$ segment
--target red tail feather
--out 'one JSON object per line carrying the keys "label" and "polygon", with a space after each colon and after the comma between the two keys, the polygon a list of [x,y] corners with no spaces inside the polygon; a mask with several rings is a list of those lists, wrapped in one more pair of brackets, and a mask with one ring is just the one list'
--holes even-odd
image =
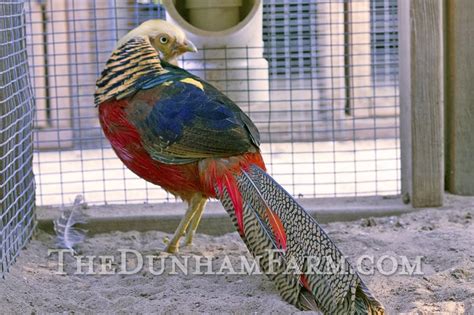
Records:
{"label": "red tail feather", "polygon": [[[219,198],[222,194],[225,187],[233,204],[240,234],[244,236],[243,219],[243,207],[242,196],[240,192],[235,178],[242,173],[242,170],[246,170],[253,164],[258,165],[260,168],[265,169],[264,163],[260,153],[247,153],[237,157],[222,158],[214,159],[208,159],[204,160],[199,163],[199,172],[201,180],[205,189],[210,196]],[[275,228],[282,226],[281,221],[278,226],[278,219],[273,221],[275,222]]]}
{"label": "red tail feather", "polygon": [[285,231],[282,223],[280,219],[277,214],[274,213],[271,209],[267,208],[266,209],[266,213],[274,234],[274,237],[278,247],[280,249],[286,250],[287,244],[287,240]]}

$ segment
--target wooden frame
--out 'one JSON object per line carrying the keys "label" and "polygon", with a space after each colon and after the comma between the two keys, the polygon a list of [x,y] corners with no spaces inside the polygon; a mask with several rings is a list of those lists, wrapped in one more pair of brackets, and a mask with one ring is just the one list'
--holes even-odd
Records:
{"label": "wooden frame", "polygon": [[413,207],[428,207],[439,206],[443,205],[444,183],[444,166],[443,109],[444,105],[443,48],[443,2],[438,0],[399,0],[400,70],[401,143],[402,149],[401,163],[402,173],[402,193],[405,201],[411,200]]}
{"label": "wooden frame", "polygon": [[447,190],[454,194],[467,195],[474,195],[474,161],[473,157],[474,151],[474,108],[473,104],[474,96],[474,90],[471,85],[474,80],[474,65],[472,58],[474,51],[474,21],[472,17],[474,10],[474,2],[470,0],[454,0],[446,2],[446,109],[446,182]]}

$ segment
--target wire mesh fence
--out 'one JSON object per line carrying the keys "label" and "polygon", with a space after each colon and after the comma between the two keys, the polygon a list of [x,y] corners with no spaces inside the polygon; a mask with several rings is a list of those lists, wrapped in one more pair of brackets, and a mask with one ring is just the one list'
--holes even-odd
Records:
{"label": "wire mesh fence", "polygon": [[[201,48],[199,53],[186,55],[180,61],[180,66],[206,79],[217,86],[249,114],[260,130],[263,142],[262,151],[270,172],[289,192],[298,197],[324,197],[392,195],[400,193],[400,172],[397,9],[395,0],[357,0],[337,1],[265,0],[262,6],[262,45],[254,45]],[[37,103],[34,166],[37,177],[37,203],[41,205],[56,205],[72,202],[77,194],[82,194],[90,204],[155,202],[175,200],[159,188],[145,182],[126,169],[116,157],[100,130],[93,100],[96,79],[119,38],[132,28],[148,18],[166,18],[166,9],[156,1],[109,0],[89,1],[40,1],[30,0],[28,4],[27,25],[31,70]]]}
{"label": "wire mesh fence", "polygon": [[24,1],[0,1],[0,141],[0,277],[4,274],[31,236],[35,227],[34,218],[34,204],[35,196],[34,181],[32,169],[33,147],[32,133],[33,129],[33,99],[29,79],[26,49],[26,40],[24,18]]}

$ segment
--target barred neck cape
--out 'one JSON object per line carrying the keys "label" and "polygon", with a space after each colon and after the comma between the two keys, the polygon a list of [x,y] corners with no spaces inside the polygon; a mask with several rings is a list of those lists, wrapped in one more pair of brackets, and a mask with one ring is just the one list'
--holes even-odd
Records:
{"label": "barred neck cape", "polygon": [[122,99],[140,90],[145,82],[143,82],[143,78],[150,77],[150,75],[160,75],[169,72],[163,68],[161,64],[158,52],[154,49],[147,37],[142,36],[134,38],[120,46],[113,52],[99,78],[96,83],[97,88],[94,96],[96,106],[103,102],[114,98],[118,100]]}

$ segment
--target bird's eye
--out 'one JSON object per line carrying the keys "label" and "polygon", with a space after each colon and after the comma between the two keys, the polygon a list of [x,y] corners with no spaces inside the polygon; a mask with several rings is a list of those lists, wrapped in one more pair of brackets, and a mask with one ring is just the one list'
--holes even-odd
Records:
{"label": "bird's eye", "polygon": [[161,38],[160,36],[160,43],[164,44],[168,43],[168,38],[166,36],[162,36]]}

